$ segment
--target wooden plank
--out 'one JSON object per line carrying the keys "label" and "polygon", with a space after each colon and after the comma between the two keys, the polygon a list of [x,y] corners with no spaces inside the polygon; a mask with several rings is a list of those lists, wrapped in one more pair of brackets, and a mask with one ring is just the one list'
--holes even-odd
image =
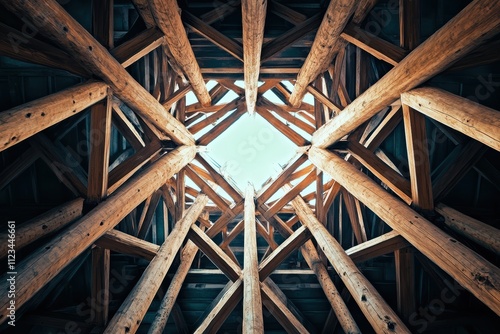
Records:
{"label": "wooden plank", "polygon": [[63,48],[70,53],[96,76],[100,77],[111,86],[115,94],[143,117],[152,123],[163,133],[165,138],[170,137],[179,144],[193,144],[194,140],[185,127],[168,114],[155,98],[148,92],[111,56],[107,50],[92,37],[90,33],[75,20],[54,0],[49,0],[42,3],[8,2],[5,6],[11,11],[27,18],[31,23],[53,39]]}
{"label": "wooden plank", "polygon": [[[136,207],[169,178],[195,157],[196,148],[192,146],[182,146],[161,158],[130,182],[122,187],[86,215],[73,224],[61,235],[45,244],[22,261],[17,264],[16,297],[16,306],[20,307],[55,276],[76,257],[89,247],[101,236],[121,221],[132,209]],[[7,305],[10,301],[4,295],[0,300],[1,307],[0,322],[4,322],[7,318]],[[8,289],[5,274],[0,285],[3,289]]]}
{"label": "wooden plank", "polygon": [[20,155],[12,162],[8,165],[4,167],[0,173],[0,191],[10,184],[14,179],[20,175],[32,165],[36,161],[40,158],[40,154],[38,150],[30,146],[25,152]]}
{"label": "wooden plank", "polygon": [[355,200],[352,195],[348,193],[345,189],[342,189],[343,196],[342,197],[344,201],[352,228],[355,238],[358,244],[360,244],[367,241],[367,238],[362,215],[360,217],[359,213],[360,213],[357,209]]}
{"label": "wooden plank", "polygon": [[312,93],[310,94],[314,96],[315,100],[319,101],[325,105],[325,106],[334,111],[335,114],[338,114],[341,110],[335,103],[326,96],[318,89],[317,88],[310,85],[309,84],[306,88],[307,92]]}
{"label": "wooden plank", "polygon": [[448,67],[455,61],[495,34],[500,30],[500,17],[497,15],[500,9],[500,3],[493,3],[487,0],[476,0],[470,4],[433,35],[423,43],[363,94],[355,100],[336,117],[328,122],[313,135],[312,144],[318,147],[324,148],[339,140],[370,118],[383,108],[399,98],[400,94],[422,83]]}
{"label": "wooden plank", "polygon": [[383,39],[364,30],[357,25],[350,23],[345,28],[341,35],[342,38],[375,57],[392,65],[395,66],[406,56],[406,51],[403,49]]}
{"label": "wooden plank", "polygon": [[184,10],[182,13],[182,19],[184,23],[188,26],[195,32],[204,37],[219,47],[223,50],[227,52],[237,59],[243,62],[243,48],[241,44],[223,34],[205,22],[189,12]]}
{"label": "wooden plank", "polygon": [[114,42],[113,34],[114,30],[114,13],[113,8],[114,0],[106,0],[102,1],[98,0],[92,0],[92,33],[95,37],[98,42],[102,45],[108,49],[112,49]]}
{"label": "wooden plank", "polygon": [[242,98],[237,98],[232,101],[224,105],[218,106],[214,113],[197,123],[187,129],[193,134],[195,134],[205,128],[205,127],[217,122],[217,121],[228,113],[239,107],[242,101]]}
{"label": "wooden plank", "polygon": [[398,232],[392,231],[379,236],[352,247],[346,250],[346,254],[356,263],[363,262],[377,257],[386,254],[391,253],[399,249],[404,248],[410,245],[404,238],[400,236]]}
{"label": "wooden plank", "polygon": [[486,107],[467,99],[439,89],[428,87],[414,89],[402,94],[401,99],[403,103],[431,118],[452,128],[500,152],[500,135],[498,129],[500,126],[500,113],[496,110]]}
{"label": "wooden plank", "polygon": [[220,327],[226,319],[242,298],[243,290],[243,282],[241,278],[236,281],[232,283],[229,288],[225,291],[221,299],[219,300],[194,333],[194,334],[211,333],[216,333]]}
{"label": "wooden plank", "polygon": [[145,213],[142,221],[139,221],[138,226],[138,231],[137,235],[139,239],[145,239],[147,234],[150,229],[152,224],[152,220],[156,212],[157,207],[160,201],[162,193],[159,189],[152,194],[150,198],[150,202],[148,206],[143,209]]}
{"label": "wooden plank", "polygon": [[185,169],[187,176],[201,189],[201,191],[209,196],[210,200],[222,210],[224,211],[229,208],[229,204],[206,182],[197,174],[196,174],[189,165]]}
{"label": "wooden plank", "polygon": [[259,264],[259,270],[258,274],[261,281],[264,281],[281,263],[284,260],[294,251],[303,245],[306,241],[310,239],[311,235],[309,231],[305,226],[301,226],[289,237],[283,242],[267,257]]}
{"label": "wooden plank", "polygon": [[405,325],[368,280],[364,276],[345,252],[341,246],[317,219],[312,211],[302,199],[301,197],[297,197],[291,202],[302,223],[307,226],[330,262],[337,272],[356,302],[376,333],[411,333]]}
{"label": "wooden plank", "polygon": [[115,252],[137,256],[151,261],[156,255],[160,246],[147,241],[142,240],[138,238],[117,230],[113,229],[108,231],[95,242],[96,245],[103,248],[109,249]]}
{"label": "wooden plank", "polygon": [[193,91],[200,102],[205,106],[210,105],[211,101],[208,91],[206,87],[197,61],[188,39],[187,34],[182,22],[180,13],[181,11],[176,0],[170,0],[164,1],[154,0],[150,2],[151,12],[160,30],[164,33],[166,43],[173,57],[186,75],[193,88]]}
{"label": "wooden plank", "polygon": [[125,69],[160,46],[164,41],[164,36],[162,32],[155,28],[150,28],[138,34],[138,35],[131,39],[110,50],[110,52],[121,64]]}
{"label": "wooden plank", "polygon": [[408,160],[411,188],[411,196],[413,201],[412,205],[417,208],[424,211],[430,211],[434,208],[432,186],[430,172],[430,164],[428,148],[426,126],[425,121],[425,117],[404,104],[402,105],[405,133]]}
{"label": "wooden plank", "polygon": [[355,9],[356,5],[353,1],[342,0],[340,1],[330,1],[327,11],[319,28],[308,56],[304,62],[297,77],[293,92],[290,98],[290,103],[295,106],[299,105],[305,93],[307,85],[315,79],[319,74],[325,70],[332,61],[335,54],[338,50],[333,47],[339,38],[341,33]]}
{"label": "wooden plank", "polygon": [[[83,198],[77,198],[75,199],[60,205],[32,219],[21,224],[16,225],[16,231],[15,248],[18,252],[26,246],[39,239],[49,235],[59,230],[81,216],[83,207]],[[6,257],[8,253],[8,233],[6,231],[0,234],[0,258]]]}
{"label": "wooden plank", "polygon": [[111,128],[112,106],[111,96],[109,94],[107,100],[96,104],[91,108],[90,115],[90,153],[88,171],[87,194],[87,200],[90,202],[98,202],[107,196],[109,167],[109,163],[111,140]]}
{"label": "wooden plank", "polygon": [[243,333],[264,333],[264,325],[262,309],[262,301],[260,292],[260,288],[258,264],[258,255],[256,235],[257,235],[255,214],[254,191],[253,186],[249,184],[246,189],[245,193],[244,216],[244,258],[243,281]]}
{"label": "wooden plank", "polygon": [[206,205],[208,198],[205,194],[200,194],[183,218],[177,222],[173,230],[167,237],[155,256],[143,273],[137,284],[130,293],[111,320],[103,333],[109,334],[114,333],[135,333],[139,326],[169,269],[189,230]]}
{"label": "wooden plank", "polygon": [[408,204],[412,204],[411,187],[409,182],[399,174],[387,165],[378,157],[373,153],[358,143],[349,141],[348,148],[352,155],[378,178],[383,182],[396,194],[404,201]]}
{"label": "wooden plank", "polygon": [[311,135],[315,131],[314,127],[301,120],[286,110],[281,106],[274,103],[263,97],[258,98],[258,104],[264,107],[269,111],[273,111],[279,116],[285,120],[288,124],[292,124],[296,126],[300,129]]}
{"label": "wooden plank", "polygon": [[258,1],[246,0],[241,0],[242,11],[243,49],[245,94],[247,109],[250,113],[254,113],[257,99],[259,74],[261,61],[261,55],[264,36],[264,28],[266,16],[267,4],[267,0]]}
{"label": "wooden plank", "polygon": [[204,232],[200,228],[195,225],[194,224],[188,234],[188,237],[192,242],[196,244],[199,249],[222,271],[228,278],[234,282],[239,279],[242,275],[242,271],[238,265]]}
{"label": "wooden plank", "polygon": [[468,216],[442,203],[438,203],[435,208],[436,212],[443,216],[445,219],[444,223],[454,231],[474,241],[480,245],[490,250],[496,254],[500,254],[500,233],[499,229]]}
{"label": "wooden plank", "polygon": [[185,199],[185,179],[186,173],[184,169],[177,173],[176,182],[176,191],[175,214],[175,221],[177,221],[181,219],[184,213],[186,204]]}
{"label": "wooden plank", "polygon": [[118,103],[113,103],[113,109],[112,120],[113,124],[117,129],[124,137],[136,151],[146,146],[144,140],[141,136],[138,131],[132,123],[127,117],[121,109]]}
{"label": "wooden plank", "polygon": [[105,83],[94,81],[90,81],[64,90],[4,111],[0,115],[0,151],[4,150],[72,116],[103,99],[107,96],[108,87]]}
{"label": "wooden plank", "polygon": [[479,299],[499,315],[500,313],[500,290],[498,286],[500,282],[500,270],[468,248],[455,240],[407,206],[403,204],[350,164],[337,156],[322,149],[312,147],[309,151],[309,159],[319,168],[329,174],[352,194],[362,202],[386,223],[399,233],[422,253],[450,275]]}

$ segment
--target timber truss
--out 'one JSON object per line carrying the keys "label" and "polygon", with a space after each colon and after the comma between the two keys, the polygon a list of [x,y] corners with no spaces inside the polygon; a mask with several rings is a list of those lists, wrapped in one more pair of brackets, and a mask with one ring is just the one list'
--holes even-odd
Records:
{"label": "timber truss", "polygon": [[[199,250],[230,280],[194,331],[198,333],[215,333],[239,302],[243,300],[243,333],[263,332],[263,306],[290,333],[309,333],[308,323],[269,276],[294,251],[298,249],[324,291],[338,324],[348,333],[361,332],[328,270],[330,265],[376,333],[409,333],[405,320],[414,309],[411,274],[405,269],[413,262],[414,248],[500,316],[500,269],[446,233],[431,221],[436,211],[445,217],[445,223],[499,255],[499,230],[463,215],[438,201],[488,149],[500,151],[499,112],[434,87],[416,87],[451,66],[464,67],[496,60],[497,54],[479,46],[500,31],[500,1],[475,0],[417,48],[419,22],[411,18],[419,2],[402,1],[401,46],[395,46],[364,30],[359,26],[377,1],[331,1],[325,12],[307,18],[277,1],[230,1],[200,16],[179,10],[176,0],[133,0],[146,27],[117,47],[113,46],[113,1],[97,1],[92,11],[94,24],[91,35],[54,0],[31,1],[0,1],[11,12],[27,20],[57,47],[36,36],[17,44],[14,52],[6,36],[23,36],[20,30],[1,24],[1,54],[65,70],[89,80],[81,84],[0,113],[0,150],[4,151],[27,139],[31,148],[0,173],[2,188],[40,157],[77,198],[18,227],[18,250],[64,227],[63,233],[47,241],[17,264],[16,304],[19,309],[90,248],[93,261],[92,298],[109,298],[110,250],[147,259],[150,263],[117,312],[110,318],[107,299],[97,312],[95,325],[106,333],[136,333],[170,268],[175,273],[148,333],[162,333],[171,313],[179,313],[176,299]],[[299,147],[297,156],[279,174],[258,190],[250,186],[242,193],[198,152],[198,147],[208,145],[246,112],[256,112]],[[425,117],[466,135],[446,161],[449,168],[432,181],[426,140]],[[391,252],[395,252],[397,276],[397,310],[392,309],[355,263]],[[90,107],[90,134],[90,151],[88,172],[72,162],[60,141],[77,116]],[[193,52],[185,27],[210,41],[241,63],[239,67],[216,68],[202,65]],[[405,178],[379,147],[401,121],[404,125],[410,178]],[[357,245],[345,251],[331,233],[334,222],[326,219],[333,202],[339,198],[344,201]],[[262,65],[317,28],[317,33],[300,68]],[[165,206],[175,223],[169,232],[167,212],[165,239],[161,247],[147,240],[158,203]],[[210,25],[236,11],[242,11],[242,43],[221,33]],[[276,11],[295,27],[264,43],[264,22],[268,10]],[[354,47],[357,57],[355,97],[351,100],[344,80],[346,47]],[[113,162],[109,161],[111,126],[114,125],[132,147]],[[370,210],[393,230],[369,240],[365,228],[366,210]],[[393,68],[377,82],[368,77],[368,54],[388,63]],[[137,80],[125,69],[146,56],[148,62],[146,80]],[[229,244],[239,235],[244,234],[244,267],[240,264]],[[8,321],[7,294],[1,294],[0,322]],[[257,238],[263,238],[269,247],[259,260]],[[243,73],[245,89],[238,87],[231,75]],[[263,96],[268,91],[274,92],[284,104],[272,102]],[[233,101],[217,104],[230,90],[238,96]],[[185,95],[193,91],[199,102],[187,106]],[[306,92],[314,95],[314,104],[301,102]],[[209,91],[204,83],[209,77],[218,83]],[[114,228],[128,220],[127,233]],[[8,283],[3,275],[0,291],[8,291]],[[293,92],[288,90],[283,80],[292,80]],[[315,191],[304,194],[304,189],[315,183]],[[279,189],[285,193],[277,199],[270,200]],[[43,131],[55,125],[50,137]],[[211,128],[196,140],[194,134]],[[284,241],[278,244],[275,235],[280,234]],[[324,172],[333,179],[324,183]],[[197,187],[185,185],[189,178]],[[311,143],[301,133],[312,135]]]}

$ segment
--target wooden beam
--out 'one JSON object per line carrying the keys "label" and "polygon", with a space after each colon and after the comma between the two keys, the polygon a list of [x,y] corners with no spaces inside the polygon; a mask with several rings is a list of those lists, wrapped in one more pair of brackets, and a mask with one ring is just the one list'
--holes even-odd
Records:
{"label": "wooden beam", "polygon": [[337,116],[328,122],[313,135],[312,144],[318,147],[324,148],[339,140],[370,118],[383,108],[395,101],[404,92],[415,87],[447,68],[455,61],[495,34],[500,30],[500,17],[497,15],[500,9],[500,3],[493,3],[487,0],[476,0],[470,4],[439,30],[406,57],[388,73],[356,99]]}
{"label": "wooden beam", "polygon": [[109,167],[109,163],[111,140],[111,128],[112,106],[111,96],[109,94],[106,101],[100,102],[92,106],[90,114],[90,153],[88,171],[87,196],[87,200],[92,203],[98,202],[107,196]]}
{"label": "wooden beam", "polygon": [[341,246],[317,219],[312,211],[299,195],[292,201],[292,205],[303,224],[308,227],[311,233],[342,280],[376,333],[386,333],[390,332],[403,333],[411,333],[405,325],[368,280],[364,276],[345,252]]}
{"label": "wooden beam", "polygon": [[285,303],[281,299],[272,289],[266,281],[260,283],[260,287],[262,294],[262,300],[263,304],[266,308],[276,319],[283,327],[288,333],[302,334],[306,334],[310,332],[304,327],[302,322],[298,320],[296,316],[291,312]]}
{"label": "wooden beam", "polygon": [[412,50],[416,48],[420,43],[420,22],[421,18],[420,11],[420,1],[410,0],[399,0],[399,16],[400,38],[400,46],[408,50]]}
{"label": "wooden beam", "polygon": [[325,70],[332,61],[335,54],[338,50],[333,47],[339,38],[341,33],[355,9],[356,3],[344,0],[338,1],[330,1],[327,11],[319,28],[310,51],[304,63],[301,68],[296,81],[293,92],[290,98],[290,103],[294,106],[299,106],[302,99],[305,94],[307,85],[315,79],[319,74]]}
{"label": "wooden beam", "polygon": [[[90,77],[90,73],[79,64],[75,64],[70,55],[63,51],[47,43],[41,41],[32,36],[29,28],[24,33],[0,22],[0,55],[27,62],[38,64],[52,68],[56,68],[65,70],[69,72],[86,78]],[[29,27],[28,25],[24,27]]]}
{"label": "wooden beam", "polygon": [[410,176],[412,204],[414,207],[424,212],[433,210],[434,205],[431,179],[430,172],[430,164],[427,139],[425,117],[404,104],[402,105],[405,133],[409,170]]}
{"label": "wooden beam", "polygon": [[213,128],[208,132],[199,138],[197,142],[199,146],[206,146],[216,138],[223,132],[226,130],[243,115],[247,111],[245,102],[237,105],[237,109],[230,115],[220,122]]}
{"label": "wooden beam", "polygon": [[298,146],[305,146],[308,142],[304,138],[295,131],[289,127],[265,108],[261,106],[257,106],[256,109],[257,113],[261,116],[268,122],[272,125],[286,137],[291,141]]}
{"label": "wooden beam", "polygon": [[266,16],[267,4],[267,0],[258,1],[246,0],[241,0],[242,12],[243,47],[245,94],[247,109],[251,114],[255,111],[258,89],[258,83],[261,60],[261,54],[264,37],[264,28]]}
{"label": "wooden beam", "polygon": [[346,254],[356,263],[363,262],[377,257],[386,254],[391,253],[399,249],[406,247],[410,245],[404,238],[400,236],[398,232],[392,231],[379,236],[352,247],[346,250]]}
{"label": "wooden beam", "polygon": [[181,20],[180,11],[176,0],[152,0],[150,4],[152,14],[160,30],[164,33],[166,43],[173,57],[185,73],[190,83],[197,98],[202,105],[207,106],[211,104],[211,99],[205,84],[197,61],[192,48],[189,42],[186,31]]}
{"label": "wooden beam", "polygon": [[181,256],[181,262],[174,275],[166,293],[162,300],[152,324],[147,334],[161,334],[163,333],[170,314],[173,308],[184,281],[195,258],[198,250],[198,248],[192,241],[188,241],[182,251]]}
{"label": "wooden beam", "polygon": [[93,72],[96,76],[100,77],[111,86],[115,94],[143,117],[152,123],[163,133],[165,138],[170,137],[178,143],[185,144],[193,144],[194,140],[185,127],[168,114],[157,100],[138,83],[109,53],[104,47],[92,37],[90,33],[75,20],[54,0],[49,0],[39,4],[22,2],[5,2],[6,8],[12,12],[26,18],[42,32],[54,40],[86,68]]}
{"label": "wooden beam", "polygon": [[211,238],[198,227],[194,224],[188,234],[188,238],[197,245],[197,246],[219,269],[233,282],[237,280],[241,277],[242,273],[241,269]]}
{"label": "wooden beam", "polygon": [[[76,222],[59,237],[50,241],[17,264],[16,297],[16,305],[20,307],[64,268],[69,263],[97,240],[101,236],[121,221],[132,209],[136,207],[175,173],[195,157],[196,150],[195,146],[182,146],[161,158],[130,182],[122,187],[94,209]],[[6,295],[0,298],[1,311],[0,322],[4,322],[7,318],[7,305],[9,301]],[[8,289],[6,277],[3,277],[1,285],[2,289]]]}
{"label": "wooden beam", "polygon": [[223,50],[227,52],[237,59],[243,62],[243,47],[239,43],[223,34],[205,22],[189,12],[184,10],[182,12],[182,16],[183,22],[191,28],[195,32],[204,37],[219,47]]}
{"label": "wooden beam", "polygon": [[500,112],[467,99],[436,88],[426,87],[415,89],[402,94],[401,99],[403,103],[427,116],[456,130],[500,152],[500,135],[498,130],[500,126]]}
{"label": "wooden beam", "polygon": [[200,194],[183,218],[177,222],[173,230],[167,237],[156,255],[145,270],[135,287],[125,300],[109,323],[104,333],[106,334],[119,333],[135,333],[138,328],[169,269],[177,253],[185,239],[190,228],[201,213],[208,201],[208,197],[204,194]]}
{"label": "wooden beam", "polygon": [[494,252],[495,254],[500,255],[500,233],[499,229],[468,216],[442,203],[438,203],[435,208],[436,212],[443,216],[445,219],[444,223],[454,231],[472,240],[482,246]]}
{"label": "wooden beam", "polygon": [[110,53],[121,63],[124,68],[128,67],[160,46],[164,41],[164,36],[162,32],[155,28],[150,28],[145,30],[133,38],[110,50]]}
{"label": "wooden beam", "polygon": [[227,290],[225,290],[221,298],[193,334],[212,333],[216,333],[226,319],[242,298],[243,288],[243,282],[241,278],[236,281],[231,283]]}
{"label": "wooden beam", "polygon": [[[81,216],[83,207],[83,198],[77,198],[75,199],[60,205],[30,220],[16,226],[16,232],[15,247],[16,251],[19,251],[28,245],[35,241],[59,230]],[[6,257],[8,253],[8,232],[0,233],[0,258]]]}
{"label": "wooden beam", "polygon": [[409,319],[412,313],[414,313],[416,309],[416,304],[415,293],[416,295],[415,278],[414,251],[412,247],[408,247],[399,249],[394,251],[395,260],[396,282],[396,286],[397,308],[403,319]]}
{"label": "wooden beam", "polygon": [[109,300],[110,294],[109,290],[110,262],[110,251],[111,250],[99,247],[92,248],[92,266],[91,289],[92,300],[101,305],[94,310],[96,313],[93,321],[98,327],[103,327],[108,323],[109,307]]}
{"label": "wooden beam", "polygon": [[474,252],[455,240],[407,206],[403,204],[350,164],[334,154],[322,149],[312,147],[309,151],[309,159],[319,168],[329,174],[347,190],[362,202],[384,221],[427,257],[449,274],[463,286],[494,311],[500,315],[500,270]]}
{"label": "wooden beam", "polygon": [[212,4],[217,7],[212,10],[201,15],[200,17],[206,24],[211,24],[223,19],[235,11],[240,4],[240,0],[232,0],[223,4],[216,3]]}
{"label": "wooden beam", "polygon": [[90,81],[64,90],[13,108],[0,113],[0,152],[42,131],[47,128],[72,116],[103,99],[107,96],[108,87],[105,83],[94,81]]}
{"label": "wooden beam", "polygon": [[301,226],[289,237],[283,242],[268,256],[259,264],[259,271],[258,273],[261,281],[264,281],[281,263],[284,260],[295,250],[302,246],[306,241],[310,239],[311,235],[309,231],[305,226]]}
{"label": "wooden beam", "polygon": [[141,257],[149,261],[153,259],[156,255],[160,246],[138,238],[115,229],[106,232],[103,236],[98,239],[95,243],[98,247],[109,249],[115,252]]}
{"label": "wooden beam", "polygon": [[345,28],[341,35],[342,38],[368,53],[372,55],[376,58],[395,66],[406,56],[406,51],[395,45],[383,39],[364,30],[357,25],[350,23]]}
{"label": "wooden beam", "polygon": [[258,256],[256,234],[257,236],[255,214],[254,189],[252,185],[248,185],[245,193],[244,216],[244,259],[243,282],[243,333],[264,333],[264,326],[262,310],[262,301],[260,292],[260,288],[258,264]]}

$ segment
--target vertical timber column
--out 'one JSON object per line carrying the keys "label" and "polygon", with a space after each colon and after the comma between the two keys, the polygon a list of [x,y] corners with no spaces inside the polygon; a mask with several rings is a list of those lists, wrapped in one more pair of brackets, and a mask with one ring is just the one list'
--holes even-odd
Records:
{"label": "vertical timber column", "polygon": [[[90,116],[90,155],[88,172],[87,203],[92,205],[96,204],[106,197],[108,184],[111,126],[112,104],[111,95],[108,91],[108,97],[91,107]],[[108,323],[109,303],[110,250],[96,246],[92,251],[92,276],[91,297],[97,306],[94,310],[95,314],[94,323],[98,326],[104,326]],[[92,0],[92,32],[95,38],[108,50],[113,47],[113,0]]]}
{"label": "vertical timber column", "polygon": [[256,236],[255,204],[254,201],[254,189],[252,185],[248,185],[245,193],[244,216],[244,259],[243,282],[243,333],[264,333],[263,328],[262,301],[261,302],[260,286],[258,268],[258,260]]}

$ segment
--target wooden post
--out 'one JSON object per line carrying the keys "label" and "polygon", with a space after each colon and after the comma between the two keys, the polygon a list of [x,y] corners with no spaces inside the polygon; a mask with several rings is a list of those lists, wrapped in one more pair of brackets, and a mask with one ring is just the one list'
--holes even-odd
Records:
{"label": "wooden post", "polygon": [[30,137],[59,122],[76,114],[106,97],[108,87],[105,83],[93,81],[75,86],[22,105],[13,108],[0,113],[0,152]]}
{"label": "wooden post", "polygon": [[[16,296],[16,305],[20,307],[64,268],[69,263],[97,240],[101,236],[120,222],[132,209],[136,207],[151,194],[160,187],[175,173],[195,157],[196,151],[195,146],[181,146],[158,160],[122,187],[94,209],[75,223],[60,236],[48,242],[17,265]],[[0,322],[4,322],[7,318],[7,307],[9,300],[6,295],[1,297],[0,302],[1,309]],[[8,290],[7,276],[3,274],[0,286],[4,291]]]}
{"label": "wooden post", "polygon": [[425,87],[415,89],[402,94],[401,99],[402,103],[407,105],[425,115],[458,131],[500,152],[500,134],[498,130],[500,127],[500,112],[467,99],[436,88]]}
{"label": "wooden post", "polygon": [[337,272],[365,316],[372,326],[376,333],[411,333],[408,329],[368,280],[364,276],[345,252],[339,243],[317,219],[312,211],[301,197],[297,196],[291,203],[294,208],[302,223],[307,226],[330,262]]}
{"label": "wooden post", "polygon": [[138,282],[132,291],[127,297],[115,315],[111,320],[104,333],[108,334],[123,333],[135,333],[139,326],[166,274],[185,238],[191,226],[196,220],[201,213],[208,201],[208,197],[204,194],[200,194],[183,218],[177,223],[172,231],[167,237],[155,256],[146,269]]}
{"label": "wooden post", "polygon": [[92,320],[97,326],[104,327],[108,321],[109,303],[109,286],[110,264],[110,250],[99,247],[92,248],[92,275],[91,294],[93,303],[92,306],[94,308],[95,316]]}
{"label": "wooden post", "polygon": [[6,8],[15,14],[28,20],[43,33],[55,41],[78,61],[82,63],[82,67],[87,68],[110,85],[117,96],[162,132],[165,139],[170,137],[178,143],[190,145],[194,143],[194,139],[184,126],[177,121],[171,114],[167,113],[161,104],[134,79],[123,67],[91,34],[74,19],[54,0],[48,0],[41,3],[13,1],[2,1]]}
{"label": "wooden post", "polygon": [[255,212],[254,193],[254,189],[252,185],[248,185],[245,193],[244,216],[244,259],[243,282],[243,333],[264,333],[262,307],[258,267],[257,243],[256,238],[257,233],[256,228]]}
{"label": "wooden post", "polygon": [[495,266],[474,252],[455,240],[384,190],[372,180],[343,159],[328,151],[313,146],[309,151],[309,159],[319,168],[329,174],[347,190],[362,202],[384,221],[427,257],[449,274],[463,286],[494,311],[500,315],[500,270]]}
{"label": "wooden post", "polygon": [[245,81],[245,93],[247,108],[250,113],[254,112],[257,99],[259,71],[260,71],[260,64],[261,54],[264,37],[264,27],[266,16],[267,0],[254,1],[252,0],[242,0],[242,18],[243,40],[244,79]]}
{"label": "wooden post", "polygon": [[312,140],[313,145],[324,148],[339,140],[359,126],[378,112],[399,98],[400,94],[424,82],[434,75],[442,71],[482,42],[495,35],[500,29],[500,2],[492,2],[488,0],[476,0],[470,4],[444,26],[412,52],[388,73],[356,99],[337,116],[328,122],[314,133]]}

